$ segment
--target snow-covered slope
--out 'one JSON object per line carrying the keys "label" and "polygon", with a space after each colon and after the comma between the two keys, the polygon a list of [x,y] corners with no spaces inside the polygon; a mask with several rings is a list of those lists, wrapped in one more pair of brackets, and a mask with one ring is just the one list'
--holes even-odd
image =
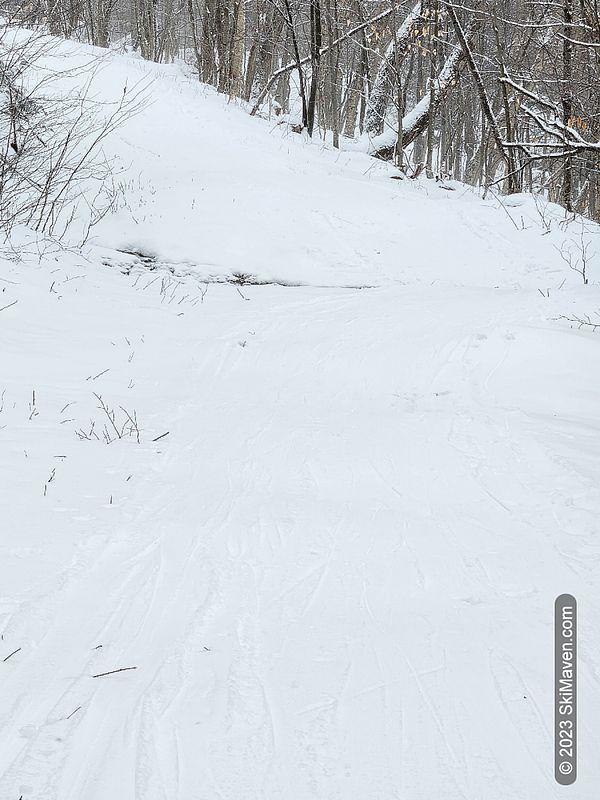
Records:
{"label": "snow-covered slope", "polygon": [[[171,69],[111,55],[95,86],[108,100],[142,76],[151,76],[151,104],[106,143],[107,153],[118,159],[123,190],[119,211],[101,222],[85,255],[61,251],[0,265],[0,478],[2,510],[0,624],[0,797],[28,800],[465,800],[543,800],[565,794],[552,780],[553,605],[556,594],[572,591],[580,602],[580,775],[569,797],[592,800],[600,781],[600,635],[595,624],[600,601],[599,494],[600,339],[559,319],[600,309],[595,227],[562,221],[552,206],[539,213],[530,199],[482,200],[464,186],[391,180],[392,170],[359,154],[323,149],[256,119]],[[568,267],[556,248],[570,249],[575,261],[582,232],[588,247],[590,285]],[[237,273],[294,284],[253,286],[205,283]],[[135,250],[157,258],[154,271],[120,250]]]}

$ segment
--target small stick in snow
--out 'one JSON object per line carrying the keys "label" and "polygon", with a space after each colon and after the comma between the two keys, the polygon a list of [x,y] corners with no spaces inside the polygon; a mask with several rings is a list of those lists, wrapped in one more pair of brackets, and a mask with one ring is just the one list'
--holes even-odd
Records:
{"label": "small stick in snow", "polygon": [[18,301],[19,300],[16,300],[0,308],[0,312],[9,308],[15,305]]}
{"label": "small stick in snow", "polygon": [[90,376],[85,380],[95,380],[108,372],[110,368],[107,368],[94,376]]}
{"label": "small stick in snow", "polygon": [[152,442],[155,442],[167,436],[170,432],[168,431],[164,433],[153,439]]}
{"label": "small stick in snow", "polygon": [[83,707],[79,706],[64,719],[68,720],[76,714],[76,713]]}
{"label": "small stick in snow", "polygon": [[126,671],[133,670],[137,669],[137,666],[129,666],[131,667],[120,668],[101,673],[92,676],[92,678],[97,678],[109,675]]}
{"label": "small stick in snow", "polygon": [[23,648],[19,647],[12,652],[3,659],[3,663],[7,661],[14,655],[20,651]]}
{"label": "small stick in snow", "polygon": [[29,419],[30,420],[39,414],[36,407],[36,393],[34,388],[32,391],[32,399],[29,405],[30,412]]}

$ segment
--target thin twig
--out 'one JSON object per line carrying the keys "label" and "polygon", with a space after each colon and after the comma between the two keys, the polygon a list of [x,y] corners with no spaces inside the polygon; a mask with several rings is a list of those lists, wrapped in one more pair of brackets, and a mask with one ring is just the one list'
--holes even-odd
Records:
{"label": "thin twig", "polygon": [[595,332],[600,328],[600,322],[594,323],[587,314],[584,318],[580,318],[576,316],[572,317],[562,315],[557,318],[560,320],[564,320],[572,324],[577,325],[578,329],[588,328]]}
{"label": "thin twig", "polygon": [[110,368],[106,368],[106,369],[102,371],[96,375],[92,377],[93,376],[89,376],[86,380],[95,380],[108,372]]}
{"label": "thin twig", "polygon": [[23,648],[19,647],[12,652],[3,659],[3,663],[7,661],[14,655],[20,651]]}
{"label": "thin twig", "polygon": [[138,666],[129,666],[131,667],[120,668],[101,673],[92,676],[92,678],[97,678],[117,673],[132,670],[136,670]]}

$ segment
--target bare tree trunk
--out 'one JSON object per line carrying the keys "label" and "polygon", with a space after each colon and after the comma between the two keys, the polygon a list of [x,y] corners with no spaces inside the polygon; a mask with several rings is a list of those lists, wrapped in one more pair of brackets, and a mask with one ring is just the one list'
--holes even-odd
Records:
{"label": "bare tree trunk", "polygon": [[202,79],[203,75],[202,66],[202,57],[198,34],[197,25],[196,14],[194,6],[194,0],[188,0],[187,4],[189,21],[191,29],[195,60],[199,79]]}
{"label": "bare tree trunk", "polygon": [[337,30],[338,19],[337,12],[337,0],[325,0],[326,4],[327,20],[327,28],[329,44],[328,57],[328,74],[329,78],[328,82],[330,117],[330,125],[332,133],[332,139],[334,148],[339,148],[340,121],[339,116],[340,103],[338,79],[339,81],[339,49],[332,47],[334,40],[335,42],[334,30]]}
{"label": "bare tree trunk", "polygon": [[[572,59],[573,45],[571,41],[573,34],[573,5],[572,0],[563,0],[564,37],[563,42],[563,75],[562,98],[563,124],[569,126],[573,112],[572,87]],[[569,212],[573,212],[573,164],[571,155],[567,155],[564,164],[562,199],[565,207]]]}
{"label": "bare tree trunk", "polygon": [[321,22],[320,0],[310,0],[310,31],[311,53],[311,81],[307,109],[307,122],[306,126],[309,136],[313,135],[315,117],[316,101],[319,76],[320,57],[320,53],[322,41]]}
{"label": "bare tree trunk", "polygon": [[430,66],[429,89],[430,98],[429,103],[430,110],[427,123],[426,176],[431,179],[433,175],[432,169],[434,128],[436,103],[435,100],[436,84],[435,77],[437,73],[438,26],[438,6],[436,0],[431,0],[429,7],[429,22],[428,29],[429,51]]}
{"label": "bare tree trunk", "polygon": [[242,96],[243,76],[245,53],[245,29],[246,25],[245,0],[236,0],[235,4],[234,19],[234,28],[232,46],[231,64],[229,92],[230,97],[238,97]]}
{"label": "bare tree trunk", "polygon": [[[308,102],[306,97],[305,82],[303,68],[303,62],[300,56],[299,46],[293,21],[290,3],[290,0],[285,0],[288,24],[294,51],[296,58],[296,67],[298,71],[299,89],[301,97],[302,109],[302,128],[308,128],[309,119]],[[260,101],[260,96],[253,109],[252,114],[257,108]],[[314,109],[313,111],[313,122],[314,120]]]}
{"label": "bare tree trunk", "polygon": [[359,102],[361,97],[362,76],[360,70],[354,73],[351,83],[348,87],[346,104],[345,109],[345,116],[344,135],[349,138],[354,137],[356,132]]}

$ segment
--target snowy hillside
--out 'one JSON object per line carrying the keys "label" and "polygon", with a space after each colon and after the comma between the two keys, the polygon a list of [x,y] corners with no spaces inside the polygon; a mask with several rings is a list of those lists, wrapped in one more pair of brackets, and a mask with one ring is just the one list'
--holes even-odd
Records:
{"label": "snowy hillside", "polygon": [[[94,80],[93,91],[108,102],[141,79],[147,83],[147,107],[104,142],[106,156],[115,159],[118,208],[95,227],[84,250],[37,249],[22,229],[0,263],[0,493],[2,508],[0,616],[0,798],[36,800],[545,800],[562,797],[593,800],[600,782],[600,634],[596,625],[600,603],[600,338],[568,321],[600,310],[598,228],[524,196],[482,199],[464,185],[392,179],[394,169],[359,153],[325,149],[257,118],[172,68],[114,54]],[[572,592],[580,603],[580,778],[569,790],[553,778],[553,603],[561,592]],[[590,283],[572,269],[584,247]],[[71,64],[91,53],[68,45]]]}

